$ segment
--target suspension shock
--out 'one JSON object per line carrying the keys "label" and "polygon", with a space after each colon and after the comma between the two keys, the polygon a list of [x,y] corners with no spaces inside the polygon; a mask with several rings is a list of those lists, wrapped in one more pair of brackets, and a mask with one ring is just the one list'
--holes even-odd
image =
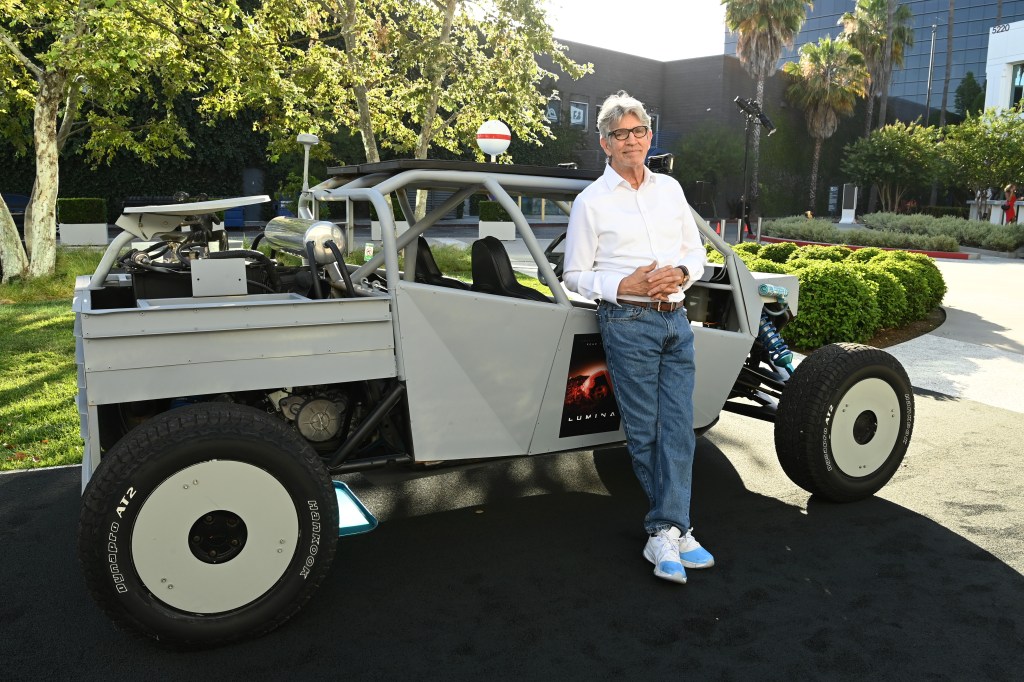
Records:
{"label": "suspension shock", "polygon": [[792,365],[793,356],[767,312],[763,311],[760,320],[757,337],[768,354],[773,365],[783,368],[791,374],[795,371]]}

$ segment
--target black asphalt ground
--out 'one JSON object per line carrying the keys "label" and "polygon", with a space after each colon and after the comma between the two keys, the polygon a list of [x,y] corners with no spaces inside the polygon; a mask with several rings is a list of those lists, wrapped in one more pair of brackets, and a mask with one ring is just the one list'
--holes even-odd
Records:
{"label": "black asphalt ground", "polygon": [[705,572],[692,571],[685,587],[657,580],[642,555],[644,500],[622,451],[570,454],[443,470],[406,481],[384,471],[347,478],[382,521],[377,531],[342,541],[331,573],[312,602],[291,621],[261,639],[209,651],[177,653],[115,630],[87,596],[74,553],[81,471],[71,468],[0,476],[0,680],[389,679],[796,679],[1019,680],[1024,659],[1024,510],[1019,461],[1020,414],[969,402],[919,394],[916,433],[904,467],[877,497],[847,506],[818,502],[788,482],[773,459],[771,425],[728,414],[698,445],[693,504],[697,536],[715,553],[719,565]]}

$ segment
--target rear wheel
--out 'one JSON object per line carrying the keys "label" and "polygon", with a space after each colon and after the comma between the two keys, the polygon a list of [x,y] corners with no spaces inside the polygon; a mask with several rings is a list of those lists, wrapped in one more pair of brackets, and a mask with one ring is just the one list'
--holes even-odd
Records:
{"label": "rear wheel", "polygon": [[117,624],[168,643],[180,645],[210,645],[263,634],[283,623],[307,601],[328,571],[336,547],[338,510],[333,484],[318,456],[302,438],[276,418],[251,407],[222,403],[203,403],[166,412],[135,428],[106,455],[84,494],[79,533],[79,557],[92,596]]}
{"label": "rear wheel", "polygon": [[776,418],[775,441],[780,464],[792,481],[809,492],[836,501],[852,501],[872,495],[889,481],[899,467],[909,445],[913,427],[914,401],[909,379],[903,367],[894,357],[879,349],[855,344],[831,344],[816,351],[800,364],[784,390]]}

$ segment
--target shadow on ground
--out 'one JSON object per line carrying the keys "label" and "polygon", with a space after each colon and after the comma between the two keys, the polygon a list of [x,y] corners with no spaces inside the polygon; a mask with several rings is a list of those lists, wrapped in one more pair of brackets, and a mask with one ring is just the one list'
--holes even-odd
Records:
{"label": "shadow on ground", "polygon": [[[0,533],[4,594],[0,602],[0,649],[7,679],[96,679],[114,672],[129,679],[190,680],[216,673],[221,678],[397,679],[586,678],[843,679],[1012,679],[1019,674],[1024,626],[1024,577],[973,544],[917,513],[877,498],[845,506],[810,500],[806,510],[746,490],[729,461],[706,438],[699,440],[694,503],[698,535],[716,555],[719,565],[709,571],[691,571],[688,586],[656,581],[641,554],[644,500],[622,451],[597,454],[597,472],[609,489],[559,490],[519,497],[497,463],[485,503],[455,510],[410,514],[395,511],[371,534],[342,540],[331,574],[313,600],[294,620],[259,640],[208,651],[179,654],[117,632],[88,598],[74,556],[79,470],[69,469],[0,477]],[[549,468],[557,457],[536,460]]]}

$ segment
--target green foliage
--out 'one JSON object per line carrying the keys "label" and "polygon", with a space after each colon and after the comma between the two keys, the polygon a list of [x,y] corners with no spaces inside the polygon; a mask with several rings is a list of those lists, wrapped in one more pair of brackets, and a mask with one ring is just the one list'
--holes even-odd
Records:
{"label": "green foliage", "polygon": [[871,338],[879,328],[880,312],[877,301],[878,285],[866,278],[854,268],[842,263],[819,261],[795,271],[800,283],[800,310],[798,315],[786,328],[785,338],[793,345],[800,348],[812,348],[832,342],[864,342]]}
{"label": "green foliage", "polygon": [[955,91],[954,106],[956,112],[962,116],[966,116],[972,114],[976,114],[984,108],[984,89],[977,81],[972,71],[967,71],[960,84]]}
{"label": "green foliage", "polygon": [[[573,162],[579,163],[581,159],[579,153],[586,145],[586,131],[581,128],[568,125],[559,125],[555,124],[550,126],[551,137],[544,138],[536,142],[527,142],[514,136],[506,153],[511,160],[516,164],[540,166],[556,166],[560,163]],[[467,152],[472,152],[467,146]]]}
{"label": "green foliage", "polygon": [[789,271],[786,266],[775,261],[759,257],[748,259],[745,263],[750,271],[756,272],[785,274]]}
{"label": "green foliage", "polygon": [[931,180],[938,166],[939,160],[935,128],[897,122],[873,131],[870,135],[846,147],[842,169],[861,187],[878,186],[883,210],[895,210],[908,190],[924,185]]}
{"label": "green foliage", "polygon": [[768,220],[763,224],[763,235],[779,238],[830,243],[838,243],[842,241],[842,236],[831,220],[820,218],[808,219],[802,216]]}
{"label": "green foliage", "polygon": [[832,245],[834,246],[808,245],[801,248],[794,256],[809,260],[822,260],[834,262],[840,262],[846,259],[852,251],[844,246]]}
{"label": "green foliage", "polygon": [[733,251],[739,254],[750,255],[756,256],[762,247],[755,242],[747,241],[733,246]]}
{"label": "green foliage", "polygon": [[107,201],[102,198],[58,198],[57,203],[57,219],[59,223],[73,224],[78,223],[107,223]]}
{"label": "green foliage", "polygon": [[967,188],[974,192],[991,187],[1002,187],[1009,181],[1021,179],[1022,160],[1024,156],[1024,119],[1015,109],[990,109],[976,115],[970,114],[958,125],[947,127],[938,148],[942,161],[941,178],[947,185]]}
{"label": "green foliage", "polygon": [[673,176],[685,187],[689,189],[696,181],[710,182],[716,188],[723,185],[726,179],[735,174],[735,169],[743,166],[743,139],[730,127],[718,122],[706,122],[682,136],[673,150],[680,160],[685,159],[685,163],[676,163],[673,170]]}
{"label": "green foliage", "polygon": [[779,263],[785,263],[790,257],[795,252],[800,248],[795,244],[791,242],[781,242],[777,243],[772,243],[764,244],[759,253],[759,257]]}
{"label": "green foliage", "polygon": [[876,300],[879,310],[879,327],[883,329],[899,327],[907,317],[907,296],[903,286],[898,278],[889,272],[880,264],[873,264],[869,262],[862,262],[852,265],[855,271],[859,273],[866,279],[875,283],[878,289]]}
{"label": "green foliage", "polygon": [[708,263],[723,264],[724,262],[724,258],[723,254],[713,247],[710,242],[705,242],[704,245],[707,256]]}
{"label": "green foliage", "polygon": [[904,319],[900,320],[901,324],[926,317],[931,309],[932,293],[929,287],[924,270],[912,261],[902,260],[900,256],[894,256],[897,252],[888,252],[872,259],[871,264],[876,265],[897,278],[903,287],[907,303],[906,313]]}
{"label": "green foliage", "polygon": [[856,263],[867,263],[880,254],[885,253],[882,249],[874,247],[868,247],[855,250],[850,255],[847,260]]}
{"label": "green foliage", "polygon": [[511,222],[512,218],[504,208],[496,201],[480,201],[480,221],[506,222]]}

